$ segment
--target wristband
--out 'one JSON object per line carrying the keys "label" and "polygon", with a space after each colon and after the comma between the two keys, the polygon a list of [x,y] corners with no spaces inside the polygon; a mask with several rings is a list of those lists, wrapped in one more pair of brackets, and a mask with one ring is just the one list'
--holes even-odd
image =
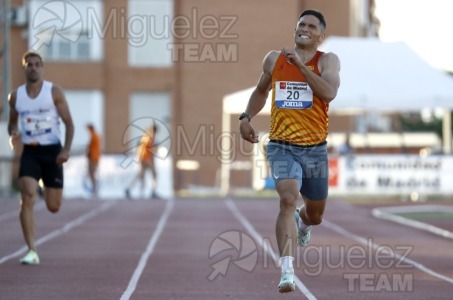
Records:
{"label": "wristband", "polygon": [[240,115],[239,120],[245,119],[243,118],[247,118],[250,123],[251,119],[251,118],[249,114],[245,112],[244,112]]}

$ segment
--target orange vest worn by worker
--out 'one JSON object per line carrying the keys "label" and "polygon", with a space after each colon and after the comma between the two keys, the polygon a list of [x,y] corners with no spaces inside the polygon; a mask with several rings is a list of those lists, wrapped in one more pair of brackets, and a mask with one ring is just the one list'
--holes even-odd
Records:
{"label": "orange vest worn by worker", "polygon": [[[323,101],[313,94],[313,92],[300,71],[295,65],[288,63],[283,55],[280,55],[277,60],[272,75],[272,100],[270,130],[269,139],[282,141],[304,146],[311,145],[315,145],[325,141],[328,133],[328,112],[329,104]],[[317,51],[313,58],[305,64],[316,74],[321,75],[318,66],[318,61],[324,52]]]}
{"label": "orange vest worn by worker", "polygon": [[88,157],[90,161],[94,163],[98,163],[100,159],[101,153],[101,141],[100,137],[94,130],[90,130],[90,142],[88,146]]}
{"label": "orange vest worn by worker", "polygon": [[152,157],[156,150],[154,144],[154,136],[155,135],[147,133],[149,134],[144,134],[141,139],[140,144],[138,148],[138,158],[140,162],[147,162],[151,161]]}

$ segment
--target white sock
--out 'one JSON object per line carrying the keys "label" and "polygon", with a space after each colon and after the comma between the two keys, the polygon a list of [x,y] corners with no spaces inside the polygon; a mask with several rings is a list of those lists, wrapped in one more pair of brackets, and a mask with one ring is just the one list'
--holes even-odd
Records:
{"label": "white sock", "polygon": [[305,233],[311,230],[311,225],[307,225],[304,223],[303,222],[302,217],[299,217],[298,224],[298,226],[301,231]]}
{"label": "white sock", "polygon": [[299,218],[298,227],[299,225],[300,230],[304,232],[305,233],[309,231],[310,229],[311,231],[311,225],[307,225],[303,223],[302,218]]}
{"label": "white sock", "polygon": [[288,270],[294,271],[293,265],[294,257],[288,256],[282,256],[284,257],[280,257],[280,261],[281,271],[284,272]]}

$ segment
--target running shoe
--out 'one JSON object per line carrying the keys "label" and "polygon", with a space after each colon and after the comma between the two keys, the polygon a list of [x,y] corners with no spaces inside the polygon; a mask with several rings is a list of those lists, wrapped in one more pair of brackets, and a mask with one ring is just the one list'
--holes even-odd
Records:
{"label": "running shoe", "polygon": [[292,269],[282,272],[280,282],[278,286],[279,292],[281,293],[285,293],[295,291],[295,284],[294,275],[294,271],[295,270]]}
{"label": "running shoe", "polygon": [[30,265],[38,265],[40,262],[39,258],[36,252],[32,250],[29,250],[27,254],[19,260],[21,264]]}
{"label": "running shoe", "polygon": [[299,218],[300,220],[299,210],[297,207],[294,214],[294,218],[295,220],[298,233],[297,242],[300,246],[304,246],[308,244],[310,240],[311,236],[311,226],[308,226],[304,231],[299,228]]}

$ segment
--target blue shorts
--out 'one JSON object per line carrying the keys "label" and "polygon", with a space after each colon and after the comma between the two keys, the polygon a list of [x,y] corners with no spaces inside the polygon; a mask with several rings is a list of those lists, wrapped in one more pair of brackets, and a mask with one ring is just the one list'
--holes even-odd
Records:
{"label": "blue shorts", "polygon": [[308,147],[300,146],[292,144],[270,141],[267,146],[267,156],[275,185],[280,181],[284,179],[296,179],[299,183],[301,195],[307,197],[312,200],[325,200],[328,195],[328,167],[327,142],[317,145]]}

